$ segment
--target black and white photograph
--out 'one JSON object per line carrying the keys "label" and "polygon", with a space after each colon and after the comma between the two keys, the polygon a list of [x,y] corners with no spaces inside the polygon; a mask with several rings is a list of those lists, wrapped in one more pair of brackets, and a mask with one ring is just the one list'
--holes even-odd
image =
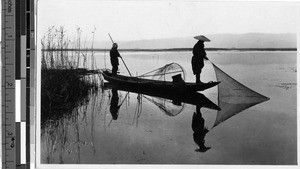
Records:
{"label": "black and white photograph", "polygon": [[37,164],[43,165],[104,165],[186,165],[190,166],[207,165],[243,165],[294,166],[298,165],[297,138],[297,36],[299,17],[299,6],[298,2],[260,1],[172,1],[153,1],[117,0],[112,1],[92,0],[38,0],[36,5],[38,89],[36,146]]}

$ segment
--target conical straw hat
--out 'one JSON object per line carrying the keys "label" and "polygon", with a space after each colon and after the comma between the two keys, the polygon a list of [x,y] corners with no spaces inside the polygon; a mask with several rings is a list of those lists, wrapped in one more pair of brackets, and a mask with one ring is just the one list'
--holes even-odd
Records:
{"label": "conical straw hat", "polygon": [[210,40],[204,36],[202,35],[197,36],[193,37],[198,40],[200,40],[206,42],[210,42]]}

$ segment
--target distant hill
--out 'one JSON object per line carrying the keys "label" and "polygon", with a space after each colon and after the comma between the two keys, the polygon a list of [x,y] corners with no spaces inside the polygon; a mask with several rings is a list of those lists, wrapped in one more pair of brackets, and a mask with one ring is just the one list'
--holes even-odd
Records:
{"label": "distant hill", "polygon": [[[205,43],[205,47],[210,48],[297,48],[297,38],[296,34],[287,33],[285,34],[277,34],[255,33],[250,33],[246,34],[214,34],[204,35],[212,41]],[[143,40],[131,41],[124,41],[118,42],[120,49],[155,49],[178,48],[192,48],[197,41],[191,36],[189,37],[176,38],[156,39]],[[110,48],[112,42],[106,41],[108,42],[95,42],[95,48]]]}

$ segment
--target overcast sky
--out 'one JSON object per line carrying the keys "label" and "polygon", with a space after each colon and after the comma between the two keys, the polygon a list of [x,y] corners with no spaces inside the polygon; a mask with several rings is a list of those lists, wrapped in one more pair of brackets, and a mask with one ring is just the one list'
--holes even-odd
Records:
{"label": "overcast sky", "polygon": [[48,28],[52,26],[64,26],[69,33],[74,33],[79,26],[83,31],[83,36],[90,38],[93,28],[97,27],[95,40],[109,40],[107,33],[110,33],[116,41],[126,40],[153,39],[173,37],[183,37],[202,34],[233,33],[248,33],[252,32],[273,33],[297,33],[299,14],[299,6],[292,2],[210,2],[182,1],[110,1],[88,0],[38,0],[38,26],[40,35],[45,33]]}

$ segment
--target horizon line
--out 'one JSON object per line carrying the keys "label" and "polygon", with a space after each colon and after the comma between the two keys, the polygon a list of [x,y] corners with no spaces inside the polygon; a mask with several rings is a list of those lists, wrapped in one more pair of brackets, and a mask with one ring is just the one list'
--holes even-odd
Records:
{"label": "horizon line", "polygon": [[[292,33],[292,32],[273,33],[259,32],[248,32],[246,33],[214,33],[200,34],[203,35],[207,36],[212,35],[240,35],[255,34],[259,34],[274,35],[278,35],[282,34],[282,35],[286,34],[290,34],[295,35],[296,38],[297,36],[297,32]],[[181,38],[186,38],[190,37],[193,38],[194,36],[201,35],[199,34],[195,35],[191,35],[177,36],[157,38],[145,38],[139,39],[123,40],[119,40],[119,44],[121,42],[138,41],[156,40],[170,39]],[[95,40],[95,42],[112,42],[109,40]]]}
{"label": "horizon line", "polygon": [[[297,51],[297,47],[293,47],[275,48],[237,48],[231,47],[233,48],[205,48],[205,50],[210,51],[224,50],[227,51]],[[170,51],[192,51],[193,48],[157,48],[153,49],[145,48],[129,48],[127,49],[118,49],[119,51],[128,52],[126,51],[133,52],[151,52]],[[79,49],[73,48],[59,49],[54,48],[50,49],[43,49],[40,51],[110,51],[110,49],[106,48],[83,48]]]}

